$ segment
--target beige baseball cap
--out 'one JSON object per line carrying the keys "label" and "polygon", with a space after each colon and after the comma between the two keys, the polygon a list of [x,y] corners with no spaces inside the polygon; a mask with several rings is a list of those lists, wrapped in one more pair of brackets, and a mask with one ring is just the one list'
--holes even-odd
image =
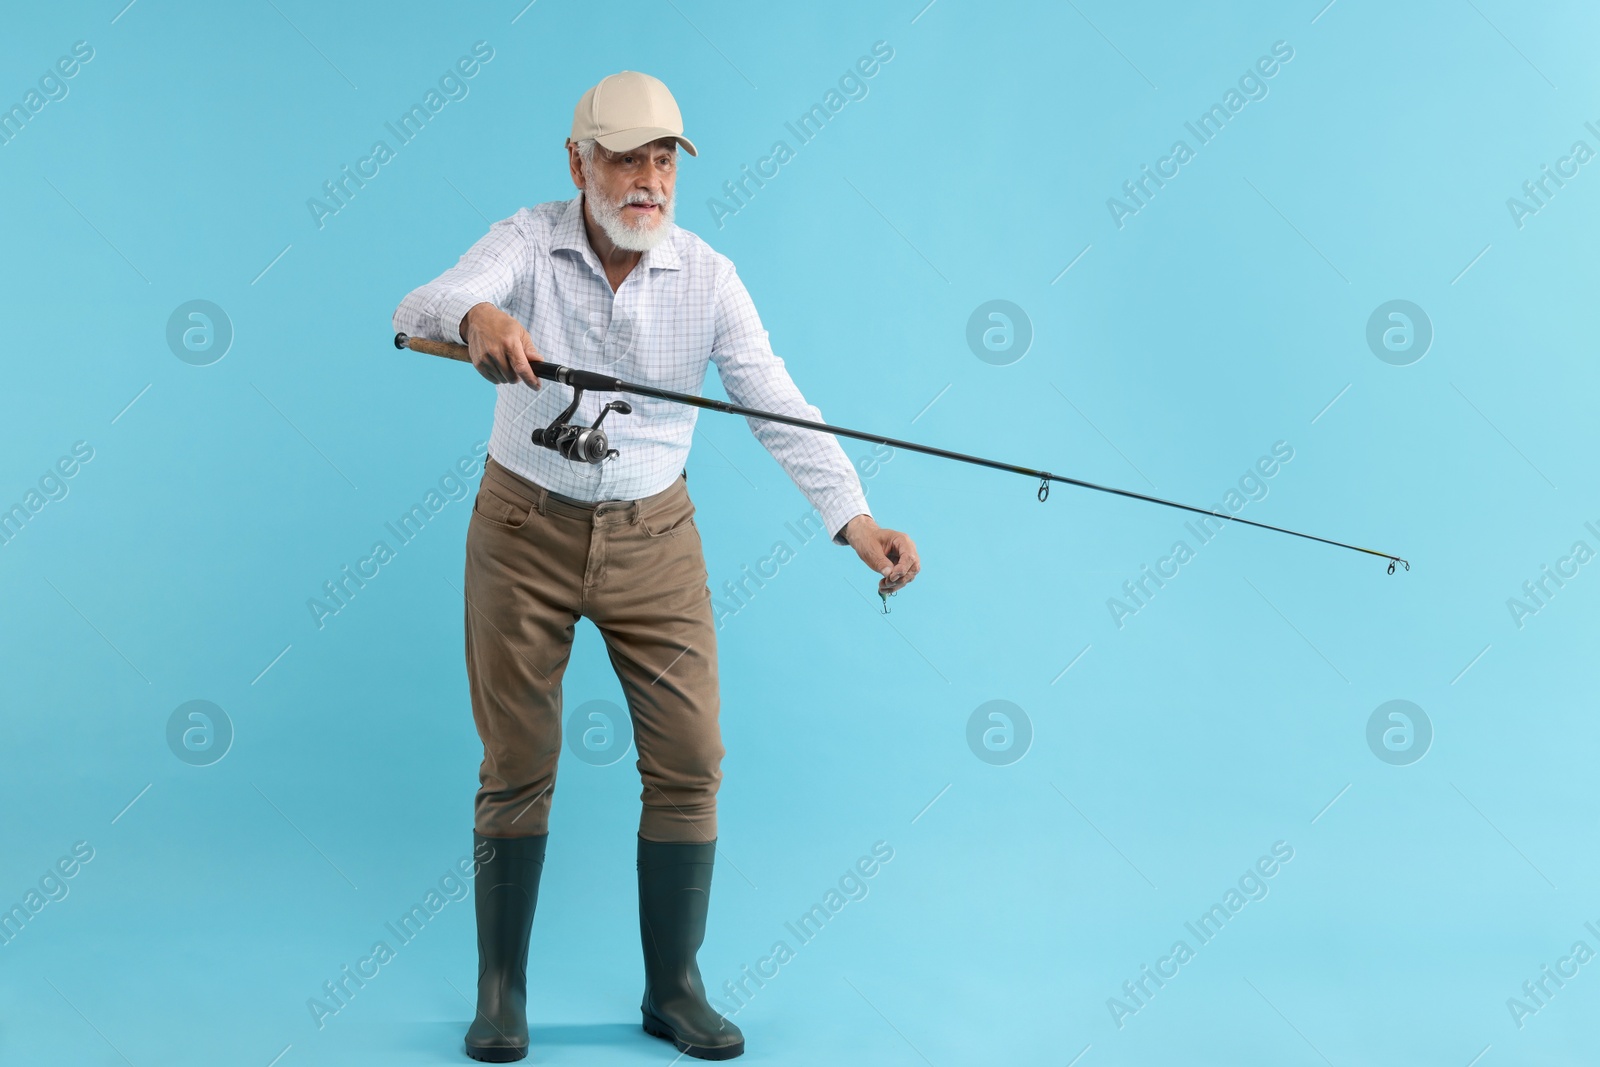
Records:
{"label": "beige baseball cap", "polygon": [[604,78],[584,94],[575,108],[571,142],[592,138],[611,152],[626,151],[664,137],[672,137],[691,155],[698,155],[694,145],[684,136],[681,114],[674,98],[664,83],[652,76],[634,71],[623,71]]}

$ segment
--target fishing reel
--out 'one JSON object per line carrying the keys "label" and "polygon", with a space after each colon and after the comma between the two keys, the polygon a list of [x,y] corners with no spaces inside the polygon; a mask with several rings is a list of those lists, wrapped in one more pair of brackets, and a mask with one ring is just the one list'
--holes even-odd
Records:
{"label": "fishing reel", "polygon": [[574,394],[568,407],[547,427],[534,429],[531,434],[531,443],[555,450],[566,459],[586,463],[597,464],[620,455],[617,449],[610,448],[606,434],[600,427],[607,414],[614,410],[624,415],[632,412],[631,404],[621,400],[610,401],[601,411],[592,426],[573,425],[568,422],[580,404],[583,394],[582,388],[574,386]]}

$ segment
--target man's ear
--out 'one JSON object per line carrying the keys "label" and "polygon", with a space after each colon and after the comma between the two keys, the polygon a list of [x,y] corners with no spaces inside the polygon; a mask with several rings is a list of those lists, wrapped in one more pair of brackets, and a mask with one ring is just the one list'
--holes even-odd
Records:
{"label": "man's ear", "polygon": [[566,145],[569,155],[569,171],[576,188],[581,190],[583,186],[582,160],[574,142],[569,137],[566,141]]}

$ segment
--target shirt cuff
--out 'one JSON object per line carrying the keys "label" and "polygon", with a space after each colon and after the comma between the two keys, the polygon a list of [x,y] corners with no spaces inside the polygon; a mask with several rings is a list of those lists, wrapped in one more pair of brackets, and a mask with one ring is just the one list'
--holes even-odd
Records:
{"label": "shirt cuff", "polygon": [[826,529],[835,531],[831,539],[835,545],[849,545],[848,541],[844,536],[844,528],[855,517],[862,514],[871,515],[863,495],[856,493],[835,500],[822,510]]}
{"label": "shirt cuff", "polygon": [[456,292],[441,295],[438,302],[438,327],[443,340],[466,344],[466,340],[460,333],[461,321],[472,307],[485,302],[480,298],[469,294]]}

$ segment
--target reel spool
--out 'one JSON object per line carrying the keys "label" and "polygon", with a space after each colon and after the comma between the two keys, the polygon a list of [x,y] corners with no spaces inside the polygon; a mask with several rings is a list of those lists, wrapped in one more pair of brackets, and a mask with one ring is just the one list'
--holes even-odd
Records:
{"label": "reel spool", "polygon": [[612,401],[605,405],[591,426],[574,425],[568,421],[578,408],[583,395],[582,387],[574,387],[574,395],[569,405],[548,427],[533,429],[530,439],[533,444],[552,449],[568,460],[592,464],[598,464],[619,455],[618,450],[610,447],[607,437],[600,424],[612,410],[624,415],[632,413],[632,406],[623,400]]}

